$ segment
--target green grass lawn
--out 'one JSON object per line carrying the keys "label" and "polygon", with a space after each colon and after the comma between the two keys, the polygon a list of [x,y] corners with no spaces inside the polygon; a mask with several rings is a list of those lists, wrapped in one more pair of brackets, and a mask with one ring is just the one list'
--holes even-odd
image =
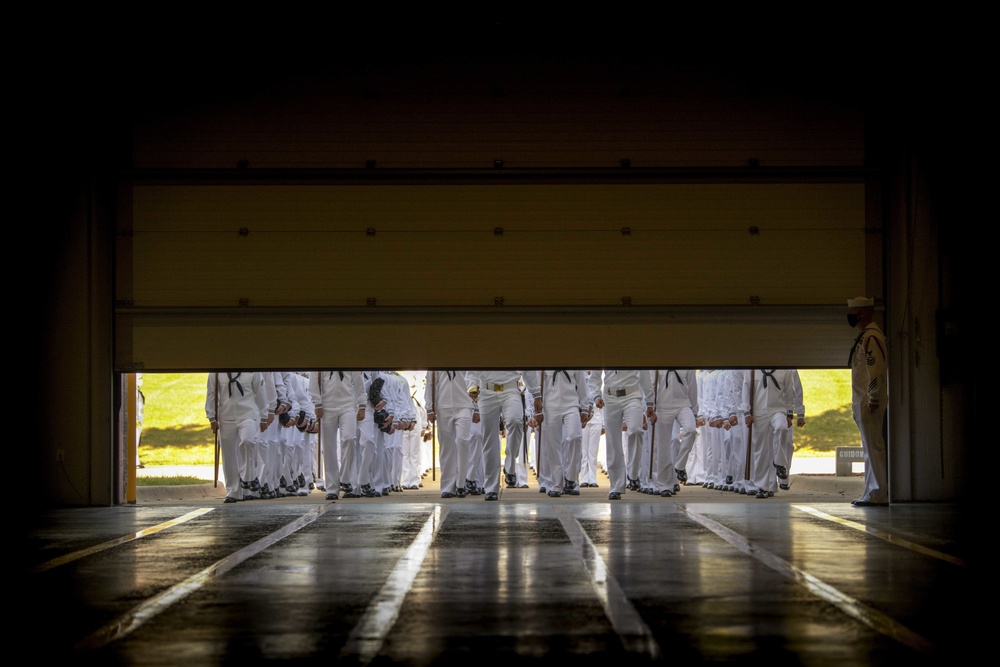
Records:
{"label": "green grass lawn", "polygon": [[[142,391],[145,397],[144,421],[138,457],[145,466],[184,465],[214,465],[214,436],[205,417],[205,403],[208,373],[178,374],[145,373],[143,377]],[[860,446],[860,439],[851,414],[850,370],[846,369],[800,370],[807,421],[805,428],[796,429],[794,437],[797,456],[833,456],[836,446]]]}

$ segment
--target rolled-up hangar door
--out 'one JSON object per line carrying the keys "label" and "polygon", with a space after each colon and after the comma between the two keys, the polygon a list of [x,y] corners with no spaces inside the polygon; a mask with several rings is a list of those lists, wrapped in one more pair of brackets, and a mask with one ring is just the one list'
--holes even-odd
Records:
{"label": "rolled-up hangar door", "polygon": [[428,368],[844,366],[853,336],[843,317],[845,299],[881,287],[878,185],[864,168],[863,121],[850,105],[776,95],[762,99],[719,84],[682,97],[653,85],[609,90],[585,79],[554,96],[535,72],[524,70],[519,84],[479,89],[442,84],[434,94],[418,94],[391,77],[299,88],[298,96],[259,95],[253,109],[215,102],[212,111],[140,121],[133,135],[133,170],[122,176],[117,221],[115,362],[118,371],[196,371],[217,368]]}

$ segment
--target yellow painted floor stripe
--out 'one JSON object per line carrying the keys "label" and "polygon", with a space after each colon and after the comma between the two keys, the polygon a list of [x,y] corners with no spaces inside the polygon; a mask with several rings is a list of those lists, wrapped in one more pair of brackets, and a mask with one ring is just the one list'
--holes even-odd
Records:
{"label": "yellow painted floor stripe", "polygon": [[357,624],[352,629],[340,654],[340,659],[348,661],[352,664],[367,665],[377,656],[388,633],[397,620],[402,603],[421,567],[428,550],[448,513],[448,509],[437,505],[414,540],[401,558],[383,586]]}
{"label": "yellow painted floor stripe", "polygon": [[224,573],[289,535],[312,523],[334,505],[327,504],[320,506],[275,532],[235,552],[176,585],[149,599],[82,640],[75,647],[78,652],[100,648],[129,634],[176,602],[198,590],[215,577]]}
{"label": "yellow painted floor stripe", "polygon": [[927,639],[907,628],[890,617],[843,593],[814,576],[798,568],[774,554],[751,543],[741,535],[721,524],[682,505],[677,505],[678,509],[686,513],[690,518],[715,533],[742,552],[752,556],[779,573],[801,584],[814,595],[830,603],[848,615],[863,623],[876,631],[918,651],[929,652],[935,648]]}
{"label": "yellow painted floor stripe", "polygon": [[40,573],[99,552],[161,531],[203,515],[216,508],[200,508],[177,518],[128,535],[58,557],[34,567],[31,573]]}
{"label": "yellow painted floor stripe", "polygon": [[574,546],[578,548],[586,568],[591,576],[591,583],[602,605],[609,620],[625,646],[630,652],[647,655],[654,660],[659,660],[661,656],[660,648],[649,628],[622,590],[615,579],[607,569],[603,560],[579,522],[571,515],[568,508],[561,507],[556,510],[560,521]]}
{"label": "yellow painted floor stripe", "polygon": [[968,566],[964,560],[936,550],[914,543],[885,531],[850,520],[831,515],[818,510],[810,506],[800,505],[791,505],[795,508],[822,519],[836,523],[873,535],[890,543],[924,555],[939,559],[960,566]]}

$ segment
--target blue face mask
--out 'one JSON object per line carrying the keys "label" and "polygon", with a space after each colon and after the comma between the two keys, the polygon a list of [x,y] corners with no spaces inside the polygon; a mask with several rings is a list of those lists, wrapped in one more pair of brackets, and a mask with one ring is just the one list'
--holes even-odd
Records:
{"label": "blue face mask", "polygon": [[847,320],[849,324],[852,328],[855,328],[859,320],[858,315],[849,313],[847,316]]}

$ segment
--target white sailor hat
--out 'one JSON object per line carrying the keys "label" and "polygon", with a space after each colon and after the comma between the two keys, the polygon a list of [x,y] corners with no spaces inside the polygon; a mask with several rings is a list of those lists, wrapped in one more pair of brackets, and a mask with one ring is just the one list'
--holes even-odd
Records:
{"label": "white sailor hat", "polygon": [[847,302],[848,307],[851,308],[874,307],[874,299],[870,297],[859,296],[852,299],[848,299]]}

